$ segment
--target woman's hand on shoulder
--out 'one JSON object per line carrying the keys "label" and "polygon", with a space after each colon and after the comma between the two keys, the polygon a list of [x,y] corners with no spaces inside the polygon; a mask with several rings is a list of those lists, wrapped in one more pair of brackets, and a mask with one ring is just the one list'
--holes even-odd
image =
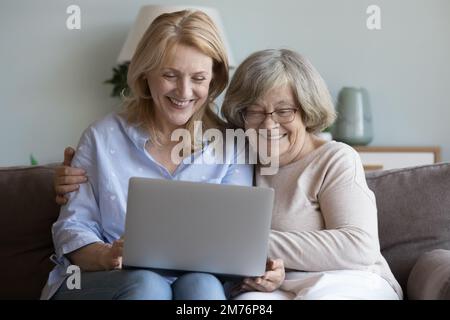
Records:
{"label": "woman's hand on shoulder", "polygon": [[61,165],[56,167],[55,171],[54,186],[56,194],[56,203],[60,205],[64,205],[67,201],[65,194],[71,192],[75,191],[79,189],[79,184],[87,181],[86,173],[84,169],[79,168],[75,168],[71,167],[71,162],[75,154],[75,150],[71,147],[67,147],[64,151],[64,161]]}
{"label": "woman's hand on shoulder", "polygon": [[[285,278],[285,272],[284,263],[282,259],[272,259],[268,258],[266,265],[266,271],[263,276],[259,277],[251,278],[245,278],[240,286],[237,293],[241,293],[249,291],[272,292],[276,290],[280,287],[283,282]],[[236,295],[236,292],[233,294]]]}

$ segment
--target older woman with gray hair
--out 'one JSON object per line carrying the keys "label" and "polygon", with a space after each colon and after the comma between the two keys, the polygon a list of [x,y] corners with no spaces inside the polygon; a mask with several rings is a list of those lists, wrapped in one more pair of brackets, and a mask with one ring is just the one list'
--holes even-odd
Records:
{"label": "older woman with gray hair", "polygon": [[335,114],[330,95],[324,80],[308,60],[298,53],[288,50],[263,50],[250,55],[237,69],[224,99],[222,113],[226,120],[236,128],[254,129],[260,133],[256,136],[269,145],[278,143],[279,171],[274,175],[262,175],[257,166],[256,173],[256,185],[275,188],[275,199],[269,245],[269,257],[271,262],[265,275],[258,278],[248,278],[234,288],[232,293],[238,299],[396,299],[402,298],[402,290],[380,252],[377,225],[377,209],[374,195],[367,185],[361,161],[355,150],[345,144],[333,141],[326,142],[314,135],[333,123]]}

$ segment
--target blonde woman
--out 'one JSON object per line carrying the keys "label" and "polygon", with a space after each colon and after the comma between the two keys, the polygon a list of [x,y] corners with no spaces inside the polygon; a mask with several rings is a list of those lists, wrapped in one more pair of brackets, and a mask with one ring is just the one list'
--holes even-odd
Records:
{"label": "blonde woman", "polygon": [[237,299],[396,299],[402,298],[402,291],[380,251],[377,227],[377,209],[374,195],[368,187],[359,156],[352,148],[342,143],[322,141],[314,134],[329,126],[336,119],[329,92],[321,76],[306,58],[291,50],[263,50],[250,55],[236,70],[224,100],[222,112],[227,121],[237,128],[254,129],[260,132],[257,139],[264,139],[268,144],[279,143],[279,172],[275,175],[261,175],[258,167],[256,171],[256,185],[275,188],[275,199],[269,247],[269,257],[279,262],[271,264],[270,269],[263,277],[245,280],[232,290]]}
{"label": "blonde woman", "polygon": [[[51,273],[41,298],[66,299],[225,299],[223,286],[217,278],[209,274],[199,273],[187,273],[177,278],[169,278],[148,270],[121,270],[121,264],[128,180],[132,176],[139,176],[164,179],[185,180],[230,184],[252,185],[253,166],[233,164],[233,159],[237,154],[228,154],[225,164],[205,164],[175,163],[170,154],[176,142],[171,141],[171,135],[174,130],[181,128],[188,130],[194,138],[194,121],[202,120],[203,129],[214,128],[222,129],[224,124],[212,110],[214,100],[226,87],[228,80],[227,55],[217,29],[209,17],[202,12],[181,11],[159,16],[149,27],[139,44],[129,66],[128,79],[131,95],[126,101],[124,112],[111,114],[90,126],[82,135],[72,163],[78,170],[61,167],[58,174],[68,173],[58,177],[56,183],[64,188],[69,184],[75,183],[76,192],[70,193],[52,230],[56,254],[52,257],[57,265]],[[65,282],[67,269],[71,263],[81,268],[81,289],[70,290]],[[193,138],[187,153],[182,155],[194,159],[208,153],[206,142],[198,147]],[[76,184],[81,180],[73,175],[84,171],[88,183]],[[65,198],[58,198],[59,202],[65,202]]]}

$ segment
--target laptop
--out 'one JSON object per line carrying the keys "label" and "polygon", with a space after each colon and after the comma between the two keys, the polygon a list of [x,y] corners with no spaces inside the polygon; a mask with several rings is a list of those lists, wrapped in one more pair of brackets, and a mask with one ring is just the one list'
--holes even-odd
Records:
{"label": "laptop", "polygon": [[143,268],[154,269],[170,275],[170,271],[204,272],[233,277],[253,277],[263,275],[265,271],[274,195],[274,189],[266,188],[166,180],[132,177],[129,182],[123,258],[123,268]]}

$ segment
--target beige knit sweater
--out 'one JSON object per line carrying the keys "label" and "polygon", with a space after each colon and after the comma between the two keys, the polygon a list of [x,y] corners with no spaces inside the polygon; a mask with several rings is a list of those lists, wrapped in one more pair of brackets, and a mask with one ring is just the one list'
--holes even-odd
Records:
{"label": "beige knit sweater", "polygon": [[269,246],[269,257],[284,259],[286,270],[307,271],[323,271],[349,269],[370,271],[378,274],[389,282],[396,292],[402,297],[402,290],[380,252],[377,222],[377,209],[374,195],[367,185],[363,168],[359,156],[355,150],[343,143],[332,141],[322,145],[301,159],[280,168],[276,175],[268,176],[256,175],[256,185],[275,188],[275,198]]}

